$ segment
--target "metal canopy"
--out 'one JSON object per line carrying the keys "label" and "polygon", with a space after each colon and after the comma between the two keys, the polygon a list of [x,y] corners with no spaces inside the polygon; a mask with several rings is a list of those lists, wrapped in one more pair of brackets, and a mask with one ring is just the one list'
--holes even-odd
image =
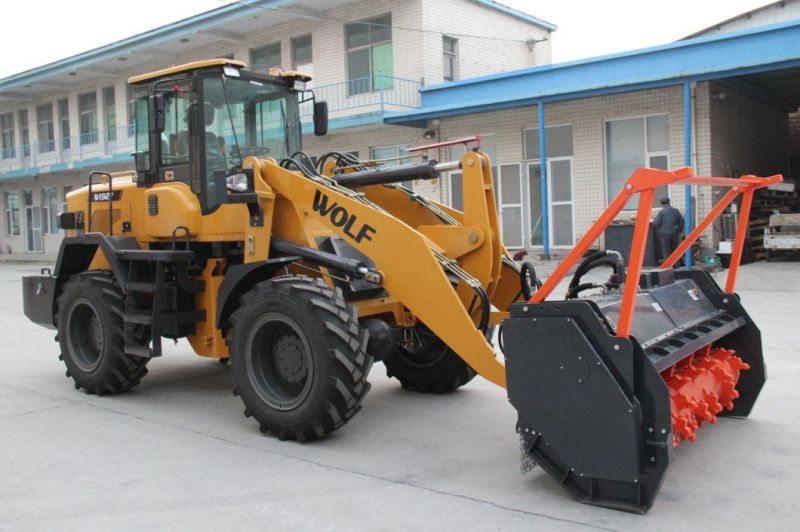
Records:
{"label": "metal canopy", "polygon": [[391,124],[411,124],[422,120],[534,105],[540,101],[553,102],[677,85],[687,82],[746,78],[746,82],[765,85],[767,89],[792,102],[796,102],[799,92],[790,93],[797,85],[795,73],[800,67],[800,19],[726,34],[681,41],[660,46],[583,60],[519,70],[421,88],[422,105],[419,109],[388,114],[385,121]]}

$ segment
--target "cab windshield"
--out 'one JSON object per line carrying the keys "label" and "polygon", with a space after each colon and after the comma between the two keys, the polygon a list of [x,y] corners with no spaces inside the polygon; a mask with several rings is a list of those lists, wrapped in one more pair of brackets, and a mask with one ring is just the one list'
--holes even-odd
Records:
{"label": "cab windshield", "polygon": [[288,157],[300,148],[300,136],[297,100],[297,95],[286,87],[256,80],[223,76],[219,78],[204,78],[202,87],[206,180],[210,183],[238,170],[246,156],[272,157],[278,160]]}

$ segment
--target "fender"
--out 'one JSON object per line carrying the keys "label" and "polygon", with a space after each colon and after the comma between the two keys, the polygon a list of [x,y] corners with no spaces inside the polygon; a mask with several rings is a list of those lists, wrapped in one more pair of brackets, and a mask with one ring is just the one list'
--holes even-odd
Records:
{"label": "fender", "polygon": [[223,328],[227,323],[228,318],[238,305],[239,299],[246,292],[256,284],[271,277],[281,268],[302,258],[298,256],[286,256],[267,260],[236,265],[228,267],[218,293],[215,323],[217,328]]}

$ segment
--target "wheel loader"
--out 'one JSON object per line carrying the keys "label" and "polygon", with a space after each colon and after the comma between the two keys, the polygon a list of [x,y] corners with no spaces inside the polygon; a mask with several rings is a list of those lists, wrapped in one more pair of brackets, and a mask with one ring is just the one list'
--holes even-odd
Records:
{"label": "wheel loader", "polygon": [[[24,312],[34,322],[55,330],[61,358],[76,388],[99,395],[123,392],[136,386],[146,374],[149,360],[162,354],[162,339],[186,339],[198,355],[228,362],[246,416],[279,439],[314,440],[340,428],[358,412],[370,386],[367,379],[374,360],[405,388],[431,393],[449,393],[479,375],[508,390],[509,402],[516,408],[524,469],[537,463],[582,502],[643,513],[652,505],[677,443],[694,439],[700,425],[719,416],[748,416],[765,378],[759,332],[733,291],[743,240],[736,243],[728,286],[723,291],[704,270],[671,268],[721,209],[714,210],[659,270],[641,268],[654,189],[671,183],[730,187],[723,203],[743,193],[742,221],[754,190],[781,178],[693,178],[690,171],[637,170],[603,215],[543,285],[530,264],[518,265],[503,247],[489,159],[476,137],[455,140],[470,147],[459,161],[439,162],[429,157],[442,143],[419,148],[410,162],[390,167],[335,151],[312,158],[301,150],[301,106],[313,110],[315,135],[327,133],[327,105],[305,87],[310,78],[298,72],[254,72],[238,61],[219,59],[192,63],[130,78],[135,100],[135,171],[117,173],[91,172],[86,186],[70,193],[58,223],[66,230],[54,270],[23,278]],[[603,229],[635,194],[639,194],[638,218],[630,257],[591,248]],[[403,181],[437,179],[453,169],[463,173],[462,210],[454,210],[403,187]],[[564,299],[546,299],[580,260]],[[583,275],[602,266],[613,271],[605,283],[582,282]],[[496,326],[502,355],[489,341]]]}

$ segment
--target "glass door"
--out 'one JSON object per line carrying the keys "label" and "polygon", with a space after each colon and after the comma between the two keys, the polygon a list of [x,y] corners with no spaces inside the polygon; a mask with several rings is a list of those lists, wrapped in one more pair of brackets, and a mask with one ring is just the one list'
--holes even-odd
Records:
{"label": "glass door", "polygon": [[43,250],[43,233],[41,207],[33,204],[33,190],[24,190],[24,197],[25,216],[26,234],[26,249],[28,252],[41,253]]}
{"label": "glass door", "polygon": [[499,169],[499,178],[497,182],[502,240],[506,247],[513,249],[520,249],[525,247],[525,234],[523,210],[523,200],[524,194],[523,190],[522,167],[520,163],[500,164]]}
{"label": "glass door", "polygon": [[[572,190],[572,157],[548,159],[547,163],[548,173],[548,211],[549,229],[548,233],[550,244],[555,247],[571,247],[574,243],[574,224]],[[527,163],[526,193],[525,197],[528,209],[527,240],[531,246],[543,246],[543,221],[541,205],[541,167],[539,162]]]}

